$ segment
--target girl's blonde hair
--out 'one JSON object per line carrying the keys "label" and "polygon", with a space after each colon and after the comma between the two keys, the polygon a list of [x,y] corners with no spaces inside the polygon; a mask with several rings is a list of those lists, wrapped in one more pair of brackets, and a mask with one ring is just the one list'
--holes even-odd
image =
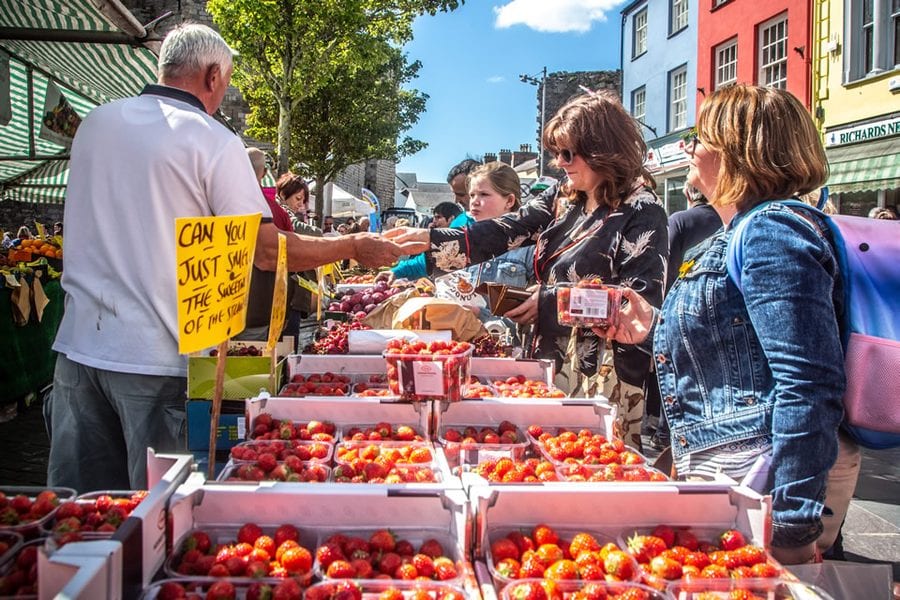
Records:
{"label": "girl's blonde hair", "polygon": [[819,134],[809,113],[796,97],[784,90],[748,85],[732,85],[715,91],[702,102],[697,121],[700,144],[720,154],[720,163],[717,186],[711,203],[721,206],[734,205],[740,210],[745,210],[761,202],[805,194],[822,186],[828,176],[827,160]]}

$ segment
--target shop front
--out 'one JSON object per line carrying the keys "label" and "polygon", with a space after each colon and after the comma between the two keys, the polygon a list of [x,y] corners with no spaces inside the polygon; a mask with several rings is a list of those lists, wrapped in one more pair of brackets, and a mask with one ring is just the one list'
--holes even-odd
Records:
{"label": "shop front", "polygon": [[688,170],[690,157],[685,151],[685,143],[680,134],[663,137],[648,143],[648,148],[646,166],[656,181],[656,193],[663,202],[668,214],[687,209],[687,203],[683,190]]}
{"label": "shop front", "polygon": [[891,208],[900,215],[900,113],[896,112],[886,116],[883,115],[866,121],[847,124],[827,129],[825,135],[825,145],[830,167],[830,174],[827,184],[830,196],[840,214],[867,216],[873,208]]}

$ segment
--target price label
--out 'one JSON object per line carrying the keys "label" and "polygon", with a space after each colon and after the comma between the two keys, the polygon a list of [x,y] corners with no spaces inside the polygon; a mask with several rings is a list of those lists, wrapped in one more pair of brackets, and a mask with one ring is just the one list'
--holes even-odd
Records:
{"label": "price label", "polygon": [[608,292],[604,289],[576,288],[571,289],[569,308],[569,312],[574,316],[579,316],[597,318],[604,318],[608,316],[609,311]]}
{"label": "price label", "polygon": [[413,376],[416,395],[443,395],[447,392],[444,386],[443,363],[436,361],[413,361]]}

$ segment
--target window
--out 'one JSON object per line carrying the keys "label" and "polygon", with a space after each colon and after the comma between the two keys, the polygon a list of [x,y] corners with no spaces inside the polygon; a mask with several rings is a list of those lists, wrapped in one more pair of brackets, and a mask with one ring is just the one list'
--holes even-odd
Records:
{"label": "window", "polygon": [[668,121],[669,125],[668,131],[673,131],[687,127],[687,70],[686,65],[669,72],[669,117]]}
{"label": "window", "polygon": [[647,32],[648,20],[647,9],[645,8],[634,15],[633,22],[633,49],[632,58],[637,57],[647,51]]}
{"label": "window", "polygon": [[900,67],[900,0],[845,0],[845,32],[844,65],[845,81],[850,82]]}
{"label": "window", "polygon": [[787,18],[785,14],[759,25],[759,63],[760,67],[758,81],[760,85],[782,89],[786,89],[787,71]]}
{"label": "window", "polygon": [[730,0],[713,0],[713,8],[716,8],[725,4]]}
{"label": "window", "polygon": [[632,109],[631,111],[634,118],[639,121],[644,122],[646,101],[646,88],[643,86],[632,91],[632,101],[631,105]]}
{"label": "window", "polygon": [[714,88],[716,89],[736,82],[737,78],[736,70],[737,62],[737,40],[733,39],[718,46],[715,50],[715,83]]}
{"label": "window", "polygon": [[687,27],[688,23],[688,0],[670,0],[670,13],[669,34],[671,35],[678,32]]}

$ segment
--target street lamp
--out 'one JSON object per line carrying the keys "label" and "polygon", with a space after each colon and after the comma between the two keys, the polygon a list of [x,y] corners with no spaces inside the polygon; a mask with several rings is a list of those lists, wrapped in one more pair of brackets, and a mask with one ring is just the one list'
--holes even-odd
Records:
{"label": "street lamp", "polygon": [[546,94],[546,85],[547,69],[545,65],[540,74],[540,80],[536,76],[524,75],[520,75],[519,78],[521,82],[541,87],[541,110],[540,127],[538,139],[539,169],[539,177],[543,175],[544,156],[542,139],[545,120]]}

